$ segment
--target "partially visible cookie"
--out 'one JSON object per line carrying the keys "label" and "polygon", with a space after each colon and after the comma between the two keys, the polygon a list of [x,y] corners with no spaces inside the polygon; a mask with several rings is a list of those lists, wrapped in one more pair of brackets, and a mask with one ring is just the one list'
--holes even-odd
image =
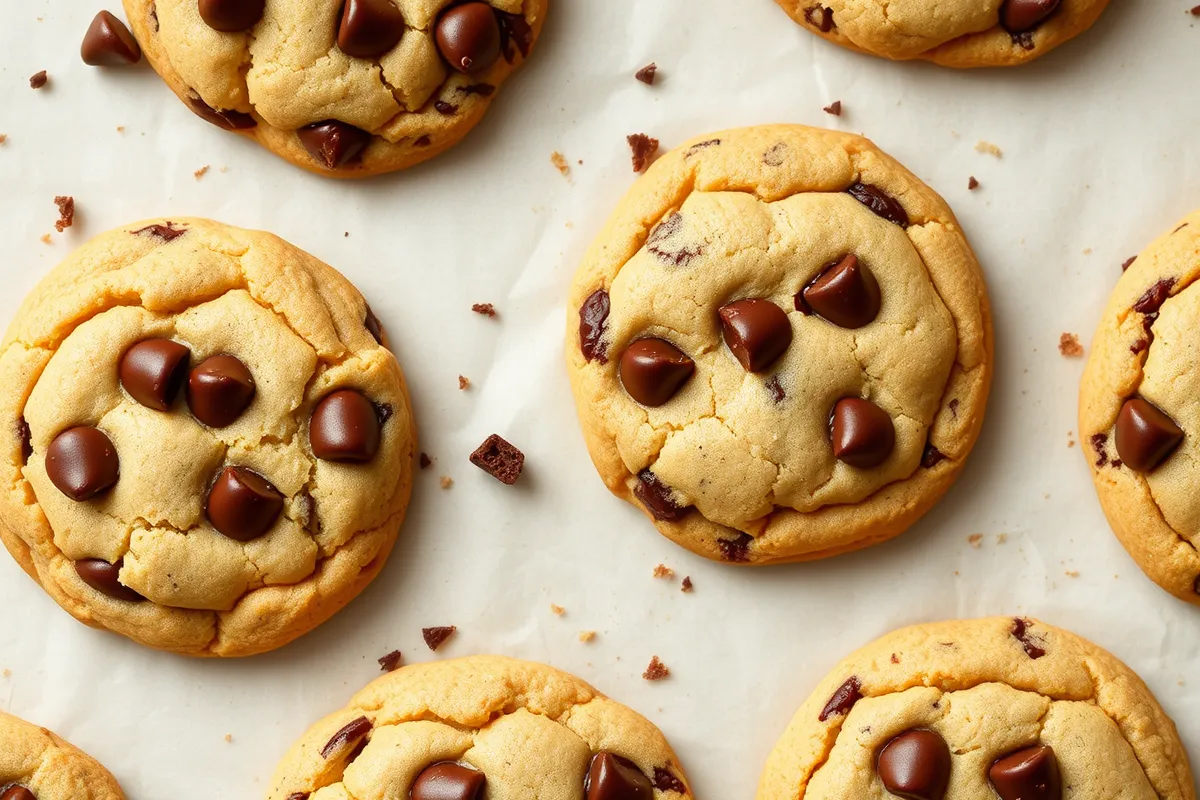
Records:
{"label": "partially visible cookie", "polygon": [[810,800],[903,797],[925,800],[1095,800],[1118,797],[1133,800],[1195,800],[1194,781],[1175,727],[1140,678],[1109,653],[1076,635],[1027,618],[991,618],[917,625],[890,633],[843,660],[806,700],[769,757],[758,791],[758,800]]}
{"label": "partially visible cookie", "polygon": [[361,177],[402,169],[434,157],[458,142],[481,120],[501,84],[528,56],[542,28],[549,0],[192,0],[124,0],[131,27],[149,62],[192,111],[216,126],[252,137],[269,150],[306,169],[331,177]]}
{"label": "partially visible cookie", "polygon": [[27,573],[76,619],[161,649],[197,656],[245,656],[281,646],[330,618],[378,575],[397,536],[411,490],[415,441],[406,383],[381,327],[357,290],[338,272],[275,236],[199,219],[147,220],[101,235],[80,248],[35,287],[0,343],[0,538]]}
{"label": "partially visible cookie", "polygon": [[922,59],[953,67],[1013,66],[1037,58],[1088,29],[1098,18],[1110,0],[775,0],[796,22],[826,39],[853,50],[897,60]]}
{"label": "partially visible cookie", "polygon": [[124,796],[114,777],[96,761],[47,729],[30,724],[16,717],[0,712],[0,797],[4,800],[124,800]]}
{"label": "partially visible cookie", "polygon": [[348,800],[352,798],[410,798],[416,800],[689,800],[692,796],[679,762],[661,733],[642,716],[602,695],[581,680],[543,665],[489,655],[406,667],[375,680],[351,699],[349,706],[316,723],[284,756],[272,781],[267,800]]}
{"label": "partially visible cookie", "polygon": [[1196,323],[1200,313],[1200,211],[1187,217],[1130,262],[1116,285],[1099,324],[1080,388],[1080,433],[1099,498],[1111,526],[1128,551],[1150,578],[1178,598],[1200,606],[1200,496],[1195,489],[1200,478],[1200,328]]}
{"label": "partially visible cookie", "polygon": [[568,299],[566,360],[584,436],[597,471],[612,492],[642,509],[663,535],[707,558],[751,565],[817,559],[875,544],[902,533],[942,496],[960,472],[981,428],[992,372],[992,333],[987,294],[980,268],[952,212],[935,192],[863,137],[800,126],[777,125],[722,132],[692,140],[658,160],[623,199],[576,273]]}

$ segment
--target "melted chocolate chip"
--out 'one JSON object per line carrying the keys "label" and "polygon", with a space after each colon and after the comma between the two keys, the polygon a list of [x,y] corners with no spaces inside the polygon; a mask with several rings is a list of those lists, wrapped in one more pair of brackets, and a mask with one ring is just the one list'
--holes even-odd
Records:
{"label": "melted chocolate chip", "polygon": [[680,507],[674,500],[672,496],[672,490],[657,477],[649,468],[643,470],[637,475],[639,482],[633,491],[635,495],[656,520],[674,522],[678,521],[686,515],[690,507]]}
{"label": "melted chocolate chip", "polygon": [[632,761],[608,752],[601,752],[593,757],[586,776],[584,786],[587,800],[653,800],[654,790],[650,780]]}
{"label": "melted chocolate chip", "polygon": [[1014,624],[1011,633],[1021,644],[1026,653],[1031,659],[1035,660],[1044,656],[1046,652],[1042,646],[1044,642],[1030,634],[1031,622],[1022,618],[1014,618]]}
{"label": "melted chocolate chip", "polygon": [[1146,315],[1156,314],[1170,294],[1177,282],[1176,278],[1166,278],[1158,281],[1146,290],[1133,305],[1133,310]]}
{"label": "melted chocolate chip", "polygon": [[256,392],[255,382],[248,368],[234,356],[222,354],[210,357],[192,369],[189,375],[187,390],[187,400],[193,414],[199,421],[213,428],[223,428],[236,421],[253,400]]}
{"label": "melted chocolate chip", "polygon": [[610,300],[607,290],[598,289],[587,297],[580,309],[580,319],[579,330],[581,351],[587,361],[597,361],[601,364],[607,363],[607,346],[603,339],[610,308]]}
{"label": "melted chocolate chip", "polygon": [[501,57],[501,34],[499,21],[491,6],[484,2],[466,2],[446,9],[438,19],[436,26],[436,39],[439,51],[453,69],[468,74],[486,71]]}
{"label": "melted chocolate chip", "polygon": [[1122,462],[1131,469],[1140,473],[1148,473],[1161,464],[1178,446],[1184,438],[1184,432],[1173,420],[1154,405],[1141,398],[1132,398],[1124,403],[1118,416],[1115,428],[1115,445]]}
{"label": "melted chocolate chip", "polygon": [[894,198],[878,187],[871,184],[855,183],[845,191],[877,215],[902,227],[908,227],[908,216],[902,205]]}
{"label": "melted chocolate chip", "polygon": [[358,743],[362,741],[372,729],[372,723],[364,715],[353,720],[337,731],[320,751],[321,757],[326,760],[339,757],[344,754],[349,754]]}
{"label": "melted chocolate chip", "polygon": [[945,739],[930,730],[911,730],[897,736],[887,743],[879,753],[877,764],[878,774],[889,793],[910,800],[942,800],[948,786],[951,769],[951,755]]}
{"label": "melted chocolate chip", "polygon": [[121,384],[134,400],[144,406],[160,411],[168,411],[183,385],[188,373],[190,350],[183,345],[168,339],[151,339],[136,343],[124,352],[118,366],[118,373]]}
{"label": "melted chocolate chip", "polygon": [[264,535],[273,527],[283,508],[285,498],[272,484],[260,475],[246,468],[229,466],[223,469],[209,493],[206,505],[206,515],[216,530],[229,538],[242,542],[250,541]]}
{"label": "melted chocolate chip", "polygon": [[184,227],[175,228],[175,223],[167,220],[165,225],[158,224],[154,224],[131,232],[132,235],[141,235],[143,234],[157,238],[166,243],[170,242],[186,233],[188,229]]}
{"label": "melted chocolate chip", "polygon": [[368,132],[347,123],[334,120],[327,120],[298,129],[297,136],[302,145],[309,154],[326,168],[332,170],[360,160],[363,152],[373,136]]}
{"label": "melted chocolate chip", "polygon": [[861,689],[861,680],[856,676],[851,676],[837,689],[820,713],[818,719],[822,722],[827,721],[831,716],[848,714],[856,702],[862,698]]}
{"label": "melted chocolate chip", "polygon": [[851,253],[826,268],[794,299],[797,311],[805,311],[807,307],[830,322],[843,328],[854,329],[860,328],[875,320],[881,307],[881,299],[879,285],[872,273]]}
{"label": "melted chocolate chip", "polygon": [[620,378],[626,390],[634,400],[646,406],[657,407],[669,401],[694,374],[695,365],[692,359],[670,343],[658,338],[648,338],[635,341],[622,354],[620,362]]}
{"label": "melted chocolate chip", "polygon": [[313,455],[325,461],[349,463],[361,463],[371,461],[378,451],[381,435],[380,421],[374,404],[358,391],[346,389],[330,393],[318,403],[310,419],[309,434]]}
{"label": "melted chocolate chip", "polygon": [[123,22],[107,11],[100,11],[93,20],[84,36],[81,47],[81,57],[86,64],[94,66],[121,66],[138,62],[141,57],[141,50],[136,40]]}
{"label": "melted chocolate chip", "polygon": [[17,420],[17,436],[21,444],[21,448],[22,464],[27,463],[33,452],[31,430],[27,421],[23,415]]}
{"label": "melted chocolate chip", "polygon": [[249,129],[257,126],[257,121],[249,114],[233,110],[221,110],[211,107],[197,96],[187,98],[186,103],[194,113],[220,128],[231,131]]}
{"label": "melted chocolate chip", "polygon": [[404,19],[399,9],[389,0],[345,0],[337,37],[337,44],[340,50],[351,57],[374,59],[392,49],[401,39],[405,29]]}
{"label": "melted chocolate chip", "polygon": [[1000,18],[1001,24],[1008,32],[1016,34],[1025,33],[1033,30],[1058,9],[1061,4],[1061,0],[1006,0],[1000,10]]}
{"label": "melted chocolate chip", "polygon": [[0,800],[36,800],[36,796],[31,791],[25,787],[17,785],[13,785],[4,789],[0,794]]}
{"label": "melted chocolate chip", "polygon": [[525,458],[524,453],[498,435],[492,434],[469,456],[470,462],[501,482],[507,485],[514,485],[522,473]]}
{"label": "melted chocolate chip", "polygon": [[773,401],[777,404],[782,403],[785,398],[785,392],[778,375],[774,375],[766,384],[766,387],[771,396]]}
{"label": "melted chocolate chip", "polygon": [[475,800],[482,798],[486,782],[486,777],[483,772],[451,762],[442,762],[427,767],[418,776],[411,789],[410,800]]}
{"label": "melted chocolate chip", "polygon": [[751,372],[761,372],[771,365],[788,349],[793,337],[792,325],[785,312],[769,300],[761,299],[745,299],[728,304],[719,309],[718,314],[721,322],[724,341],[744,369]]}
{"label": "melted chocolate chip", "polygon": [[496,16],[500,27],[501,39],[501,49],[506,61],[511,64],[515,58],[514,46],[521,54],[523,58],[528,57],[532,45],[533,35],[532,29],[522,14],[512,14],[496,10]]}
{"label": "melted chocolate chip", "polygon": [[123,564],[123,560],[118,560],[114,565],[101,559],[78,559],[74,565],[77,574],[87,585],[99,592],[114,599],[129,602],[141,602],[145,600],[143,596],[121,583],[119,579],[119,574]]}
{"label": "melted chocolate chip", "polygon": [[240,32],[250,29],[261,19],[265,6],[265,0],[199,0],[198,8],[201,18],[209,27],[221,32]]}
{"label": "melted chocolate chip", "polygon": [[743,532],[738,534],[737,538],[718,538],[716,543],[725,561],[737,563],[748,563],[750,559],[749,549],[754,540],[750,535]]}
{"label": "melted chocolate chip", "polygon": [[1038,745],[1004,756],[993,763],[988,774],[994,788],[1002,800],[1058,800],[1063,796],[1059,764],[1052,748],[1045,745]]}
{"label": "melted chocolate chip", "polygon": [[817,5],[806,8],[804,12],[804,16],[806,21],[823,33],[830,33],[835,27],[832,9]]}
{"label": "melted chocolate chip", "polygon": [[858,398],[844,398],[835,405],[831,415],[830,425],[833,454],[839,460],[856,468],[867,469],[879,466],[891,455],[895,444],[895,430],[891,417],[882,409],[869,401]]}
{"label": "melted chocolate chip", "polygon": [[[687,792],[685,785],[669,768],[661,767],[655,767],[653,780],[653,784],[655,788],[662,792],[675,792],[681,794],[686,794]],[[686,578],[684,580],[686,585],[690,585],[690,579]]]}
{"label": "melted chocolate chip", "polygon": [[56,436],[48,448],[45,466],[48,477],[63,494],[76,501],[84,501],[95,497],[115,485],[119,476],[119,459],[111,440],[101,431],[93,427],[77,426],[64,431]]}

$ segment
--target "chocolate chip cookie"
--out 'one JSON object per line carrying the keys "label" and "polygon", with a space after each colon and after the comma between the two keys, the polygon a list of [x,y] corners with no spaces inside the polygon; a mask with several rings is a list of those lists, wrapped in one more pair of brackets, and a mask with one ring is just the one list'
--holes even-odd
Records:
{"label": "chocolate chip cookie", "polygon": [[98,236],[49,274],[29,295],[0,346],[0,538],[25,571],[78,620],[157,648],[198,656],[243,656],[279,647],[329,618],[377,576],[393,544],[411,492],[414,433],[405,381],[381,327],[357,290],[333,269],[276,237],[197,219],[171,218],[142,222]]}
{"label": "chocolate chip cookie", "polygon": [[1070,633],[1027,618],[993,618],[918,625],[891,633],[843,660],[804,703],[770,756],[758,789],[758,800],[816,800],[824,798],[904,797],[919,800],[970,798],[1009,800],[1059,800],[1063,798],[1136,798],[1147,800],[1195,800],[1194,782],[1174,725],[1139,678],[1108,652]]}
{"label": "chocolate chip cookie", "polygon": [[1101,319],[1082,381],[1080,397],[1080,433],[1098,495],[1110,524],[1129,553],[1152,580],[1179,598],[1200,606],[1200,499],[1195,490],[1200,453],[1200,369],[1196,355],[1200,350],[1200,332],[1194,323],[1200,314],[1200,287],[1193,285],[1200,276],[1200,211],[1183,220],[1126,265]]}
{"label": "chocolate chip cookie", "polygon": [[1017,65],[1038,57],[1087,30],[1097,20],[1109,0],[775,0],[795,21],[816,34],[849,49],[897,60],[922,59],[958,68]]}
{"label": "chocolate chip cookie", "polygon": [[152,66],[192,111],[215,126],[251,137],[271,151],[306,169],[332,177],[360,177],[402,169],[436,156],[461,140],[481,119],[501,84],[529,55],[543,24],[549,0],[187,0],[124,0],[132,30]]}
{"label": "chocolate chip cookie", "polygon": [[321,798],[404,797],[413,800],[517,800],[524,798],[585,798],[589,800],[679,800],[693,797],[678,761],[662,734],[642,716],[602,695],[581,680],[546,666],[498,657],[482,656],[410,666],[377,679],[353,697],[348,707],[316,723],[285,755],[273,778],[267,800],[303,800]]}
{"label": "chocolate chip cookie", "polygon": [[0,800],[124,800],[124,796],[114,777],[95,760],[49,731],[0,711]]}
{"label": "chocolate chip cookie", "polygon": [[900,534],[933,505],[957,477],[980,430],[992,372],[992,333],[986,291],[978,264],[950,209],[938,195],[863,137],[798,126],[765,126],[699,137],[658,160],[621,203],[576,273],[568,301],[567,364],[586,441],[597,470],[611,491],[644,510],[662,534],[706,558],[752,564],[816,559],[867,546]]}

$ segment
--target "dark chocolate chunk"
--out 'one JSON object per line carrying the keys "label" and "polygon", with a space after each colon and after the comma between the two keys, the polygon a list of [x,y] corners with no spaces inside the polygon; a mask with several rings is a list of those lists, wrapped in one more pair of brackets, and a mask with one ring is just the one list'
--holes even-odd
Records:
{"label": "dark chocolate chunk", "polygon": [[30,427],[24,416],[21,416],[17,422],[17,436],[21,445],[22,464],[27,463],[33,452],[32,443],[32,435]]}
{"label": "dark chocolate chunk", "polygon": [[1035,660],[1044,656],[1046,652],[1043,646],[1044,641],[1030,633],[1031,624],[1029,620],[1021,618],[1014,618],[1014,624],[1011,633],[1021,644],[1026,653],[1031,659]]}
{"label": "dark chocolate chunk", "polygon": [[654,791],[650,780],[632,761],[608,752],[601,752],[593,757],[586,776],[584,786],[587,800],[654,800]]}
{"label": "dark chocolate chunk", "polygon": [[842,102],[840,100],[832,102],[832,104],[823,108],[824,112],[833,116],[840,117],[842,113]]}
{"label": "dark chocolate chunk", "polygon": [[432,651],[436,652],[445,641],[457,631],[456,626],[443,626],[422,629],[422,636],[428,648]]}
{"label": "dark chocolate chunk", "polygon": [[690,507],[682,507],[676,504],[672,496],[672,490],[657,477],[649,468],[640,471],[637,477],[639,482],[634,491],[635,496],[656,520],[673,522],[678,521],[686,515]]}
{"label": "dark chocolate chunk", "polygon": [[390,672],[394,671],[400,667],[402,663],[402,654],[400,650],[395,650],[378,659],[382,671],[386,672]]}
{"label": "dark chocolate chunk", "polygon": [[234,356],[223,354],[210,357],[191,370],[188,380],[187,400],[193,414],[199,421],[213,428],[221,428],[232,424],[252,402],[256,392],[254,379],[247,367]]}
{"label": "dark chocolate chunk", "polygon": [[655,81],[657,70],[658,69],[656,63],[653,62],[640,69],[635,73],[635,78],[639,81],[647,85],[653,85]]}
{"label": "dark chocolate chunk", "polygon": [[199,0],[198,8],[201,18],[209,27],[222,32],[240,32],[250,29],[261,19],[265,6],[265,0]]}
{"label": "dark chocolate chunk", "polygon": [[13,785],[4,789],[0,794],[0,800],[36,800],[36,796],[31,791],[25,787],[17,785]]}
{"label": "dark chocolate chunk", "polygon": [[1002,800],[1059,800],[1062,796],[1062,785],[1058,761],[1052,748],[1046,745],[1037,745],[1005,756],[994,762],[988,772],[991,783]]}
{"label": "dark chocolate chunk", "polygon": [[632,164],[634,172],[641,173],[647,168],[659,148],[659,140],[641,133],[628,135],[626,138],[632,153]]}
{"label": "dark chocolate chunk", "polygon": [[496,10],[496,15],[500,27],[501,39],[501,49],[506,61],[511,64],[515,58],[515,52],[519,51],[523,58],[528,57],[533,39],[533,33],[531,27],[522,14],[512,14]]}
{"label": "dark chocolate chunk", "polygon": [[285,498],[272,484],[260,475],[246,468],[230,466],[223,469],[210,490],[206,505],[206,513],[210,522],[217,531],[230,538],[242,542],[250,541],[265,534],[273,527],[283,508]]}
{"label": "dark chocolate chunk", "polygon": [[119,574],[123,564],[123,560],[118,560],[114,565],[102,559],[79,559],[74,564],[76,572],[83,581],[93,589],[114,599],[129,602],[142,602],[146,598],[119,582]]}
{"label": "dark chocolate chunk", "polygon": [[885,787],[891,794],[910,800],[942,800],[948,786],[951,769],[951,755],[945,739],[930,730],[910,730],[895,737],[880,750],[877,762],[877,771]]}
{"label": "dark chocolate chunk", "polygon": [[36,90],[44,87],[48,82],[48,75],[46,71],[42,70],[31,76],[29,80],[31,88]]}
{"label": "dark chocolate chunk", "polygon": [[1115,429],[1115,445],[1122,462],[1135,472],[1144,473],[1152,471],[1170,455],[1184,438],[1184,432],[1173,420],[1154,405],[1141,398],[1131,398],[1124,403],[1117,418]]}
{"label": "dark chocolate chunk", "polygon": [[833,30],[836,26],[834,21],[832,9],[817,5],[805,9],[804,16],[806,21],[811,25],[815,27],[823,33],[828,33]]}
{"label": "dark chocolate chunk", "polygon": [[320,751],[322,759],[338,758],[352,752],[357,745],[365,738],[372,728],[372,723],[364,715],[353,720],[337,731]]}
{"label": "dark chocolate chunk", "polygon": [[136,343],[125,351],[118,365],[118,373],[121,384],[134,400],[144,406],[160,411],[168,411],[183,385],[188,373],[190,350],[185,346],[168,339],[151,339]]}
{"label": "dark chocolate chunk", "polygon": [[108,436],[94,427],[78,426],[66,430],[56,436],[48,448],[45,465],[47,474],[54,485],[66,496],[77,501],[83,501],[93,498],[115,485],[119,476],[119,460],[116,450]]}
{"label": "dark chocolate chunk", "polygon": [[1025,33],[1033,30],[1058,9],[1061,4],[1061,0],[1006,0],[1000,10],[1000,17],[1001,25],[1009,32],[1015,34]]}
{"label": "dark chocolate chunk", "polygon": [[878,187],[869,184],[857,183],[851,186],[845,191],[876,214],[884,219],[904,227],[908,226],[908,216],[902,205],[895,199]]}
{"label": "dark chocolate chunk", "polygon": [[979,187],[979,182],[974,176],[970,176],[968,182],[968,190],[972,191]]}
{"label": "dark chocolate chunk", "polygon": [[803,306],[810,308],[823,318],[843,328],[856,329],[867,325],[877,317],[881,306],[881,297],[878,282],[868,268],[851,253],[825,269],[797,296],[795,303],[797,310],[804,310]]}
{"label": "dark chocolate chunk", "polygon": [[501,56],[501,36],[500,25],[492,6],[485,2],[466,2],[450,7],[442,13],[436,24],[436,39],[439,51],[452,68],[463,73],[478,73],[489,69]]}
{"label": "dark chocolate chunk", "polygon": [[95,16],[84,36],[81,47],[81,57],[86,64],[94,66],[121,66],[138,62],[141,57],[141,50],[135,38],[123,22],[107,11],[100,11]]}
{"label": "dark chocolate chunk", "polygon": [[470,462],[506,485],[514,485],[522,473],[525,457],[521,451],[498,435],[492,434],[469,456]]}
{"label": "dark chocolate chunk", "polygon": [[233,110],[224,110],[216,109],[210,106],[197,96],[189,96],[186,101],[190,109],[199,116],[220,128],[231,131],[248,129],[256,127],[257,122],[251,114]]}
{"label": "dark chocolate chunk", "polygon": [[749,549],[754,540],[750,535],[743,532],[738,534],[737,538],[718,538],[716,543],[725,561],[737,563],[748,563],[750,559]]}
{"label": "dark chocolate chunk", "polygon": [[793,337],[792,326],[787,314],[771,301],[763,299],[744,299],[723,306],[718,312],[722,327],[723,338],[732,353],[746,370],[752,372],[761,372],[775,362],[788,349]]}
{"label": "dark chocolate chunk", "polygon": [[401,39],[405,29],[404,19],[399,9],[389,0],[345,0],[337,36],[337,44],[340,50],[350,56],[360,58],[375,58],[392,49]]}
{"label": "dark chocolate chunk", "polygon": [[370,461],[377,454],[381,436],[381,426],[376,406],[361,393],[355,390],[343,389],[329,394],[318,403],[310,418],[309,433],[310,442],[314,456],[326,461],[358,463]]}
{"label": "dark chocolate chunk", "polygon": [[861,680],[856,676],[851,676],[837,689],[820,713],[818,719],[822,722],[826,721],[831,716],[848,714],[855,703],[862,698],[861,689]]}
{"label": "dark chocolate chunk", "polygon": [[891,455],[895,444],[895,430],[891,417],[883,409],[871,402],[860,398],[842,398],[835,406],[831,415],[831,438],[834,456],[839,460],[856,468],[867,469],[879,466]]}
{"label": "dark chocolate chunk", "polygon": [[579,330],[581,351],[587,361],[597,361],[601,364],[607,363],[607,346],[604,340],[605,327],[610,310],[610,299],[606,289],[597,289],[583,302],[579,313],[580,319]]}
{"label": "dark chocolate chunk", "polygon": [[334,120],[326,120],[297,129],[297,137],[307,152],[327,169],[333,170],[359,160],[372,137],[370,133],[347,123]]}
{"label": "dark chocolate chunk", "polygon": [[620,378],[626,390],[634,400],[643,405],[653,407],[661,406],[672,398],[694,373],[695,367],[694,361],[670,343],[658,338],[647,338],[635,341],[622,354],[620,362]]}
{"label": "dark chocolate chunk", "polygon": [[452,762],[441,762],[425,768],[417,777],[411,789],[410,800],[478,800],[482,798],[486,782],[486,777],[483,772]]}

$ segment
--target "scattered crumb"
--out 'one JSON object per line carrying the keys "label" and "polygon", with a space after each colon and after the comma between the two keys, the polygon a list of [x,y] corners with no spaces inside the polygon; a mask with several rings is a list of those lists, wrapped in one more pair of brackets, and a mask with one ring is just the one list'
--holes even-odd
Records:
{"label": "scattered crumb", "polygon": [[828,114],[838,117],[842,116],[842,102],[839,100],[823,108],[823,111]]}
{"label": "scattered crumb", "polygon": [[459,389],[463,391],[467,390],[471,385],[470,379],[462,375],[458,375],[458,381]]}
{"label": "scattered crumb", "polygon": [[5,668],[0,674],[5,678],[10,678],[12,673],[10,668]]}
{"label": "scattered crumb", "polygon": [[552,163],[564,177],[569,177],[570,172],[570,168],[564,156],[557,151],[553,151],[550,158]]}
{"label": "scattered crumb", "polygon": [[60,233],[72,226],[75,214],[74,198],[70,196],[56,196],[53,201],[57,205],[59,213],[59,220],[55,222],[55,229]]}
{"label": "scattered crumb", "polygon": [[694,588],[692,581],[689,576],[685,576],[682,582],[681,591],[685,593],[691,593]]}
{"label": "scattered crumb", "polygon": [[655,81],[657,70],[658,69],[656,63],[652,62],[635,73],[635,78],[642,83],[649,85],[653,85]]}
{"label": "scattered crumb", "polygon": [[456,626],[443,626],[443,627],[422,628],[422,635],[425,642],[431,651],[437,651],[442,644],[456,632]]}
{"label": "scattered crumb", "polygon": [[349,237],[349,233],[350,232],[346,231],[344,233],[344,238],[348,238]]}
{"label": "scattered crumb", "polygon": [[556,604],[551,604],[550,607],[551,612],[556,616],[563,616],[566,612],[565,608]]}
{"label": "scattered crumb", "polygon": [[978,549],[982,546],[983,534],[976,533],[968,536],[967,540],[973,548]]}
{"label": "scattered crumb", "polygon": [[125,126],[121,125],[116,127],[116,131],[119,133],[123,133],[125,130]]}
{"label": "scattered crumb", "polygon": [[400,650],[395,650],[379,658],[378,662],[383,672],[392,672],[401,666],[403,661],[402,654]]}
{"label": "scattered crumb", "polygon": [[590,643],[595,639],[597,635],[595,631],[581,631],[578,636],[580,642],[586,643]]}
{"label": "scattered crumb", "polygon": [[1065,572],[1067,577],[1074,578],[1078,578],[1080,574],[1078,571],[1069,570]]}
{"label": "scattered crumb", "polygon": [[427,468],[432,465],[433,461],[424,451],[419,454],[419,468],[423,470]]}
{"label": "scattered crumb", "polygon": [[43,243],[48,245],[52,244],[52,240],[51,235],[48,233],[43,235],[40,239]]}
{"label": "scattered crumb", "polygon": [[1008,538],[1008,533],[1001,533],[997,535],[997,543],[1002,544],[1006,543]]}
{"label": "scattered crumb", "polygon": [[1083,251],[1082,251],[1084,255],[1089,255],[1093,252],[1093,248],[1089,247],[1083,249]]}
{"label": "scattered crumb", "polygon": [[502,483],[510,486],[516,483],[523,471],[525,456],[520,450],[497,434],[492,434],[469,456],[470,462]]}
{"label": "scattered crumb", "polygon": [[660,660],[656,654],[651,659],[648,666],[644,672],[642,677],[648,681],[659,681],[669,677],[670,671]]}
{"label": "scattered crumb", "polygon": [[[195,179],[199,180],[209,171],[210,167],[206,165],[198,169],[193,173]],[[348,232],[346,235],[348,236]]]}
{"label": "scattered crumb", "polygon": [[452,486],[454,482],[452,478],[448,476],[441,476],[440,481],[440,485],[442,489],[447,490]]}
{"label": "scattered crumb", "polygon": [[7,140],[7,135],[5,134],[0,134],[0,145],[3,145]]}
{"label": "scattered crumb", "polygon": [[31,88],[35,89],[35,90],[43,88],[48,82],[48,76],[46,71],[42,70],[30,77],[29,81]]}
{"label": "scattered crumb", "polygon": [[233,738],[232,734],[225,734],[224,739],[224,741],[228,743],[232,743],[233,739]]}
{"label": "scattered crumb", "polygon": [[974,176],[970,176],[968,182],[968,190],[972,191],[978,188],[980,184],[978,180]]}
{"label": "scattered crumb", "polygon": [[1002,158],[1002,150],[996,145],[980,139],[975,146],[975,150],[978,152],[991,155],[997,158]]}
{"label": "scattered crumb", "polygon": [[660,578],[673,579],[675,575],[674,571],[665,565],[660,563],[654,568],[653,577]]}
{"label": "scattered crumb", "polygon": [[472,311],[476,313],[493,319],[497,314],[494,305],[490,303],[476,303],[472,305]]}
{"label": "scattered crumb", "polygon": [[1063,332],[1060,337],[1058,348],[1060,353],[1065,357],[1075,358],[1080,357],[1084,354],[1084,349],[1076,335],[1071,333]]}
{"label": "scattered crumb", "polygon": [[1076,443],[1074,440],[1069,438],[1068,441],[1068,448],[1074,448]]}
{"label": "scattered crumb", "polygon": [[626,136],[632,152],[632,164],[634,172],[639,173],[643,172],[652,161],[659,148],[659,140],[641,133]]}

